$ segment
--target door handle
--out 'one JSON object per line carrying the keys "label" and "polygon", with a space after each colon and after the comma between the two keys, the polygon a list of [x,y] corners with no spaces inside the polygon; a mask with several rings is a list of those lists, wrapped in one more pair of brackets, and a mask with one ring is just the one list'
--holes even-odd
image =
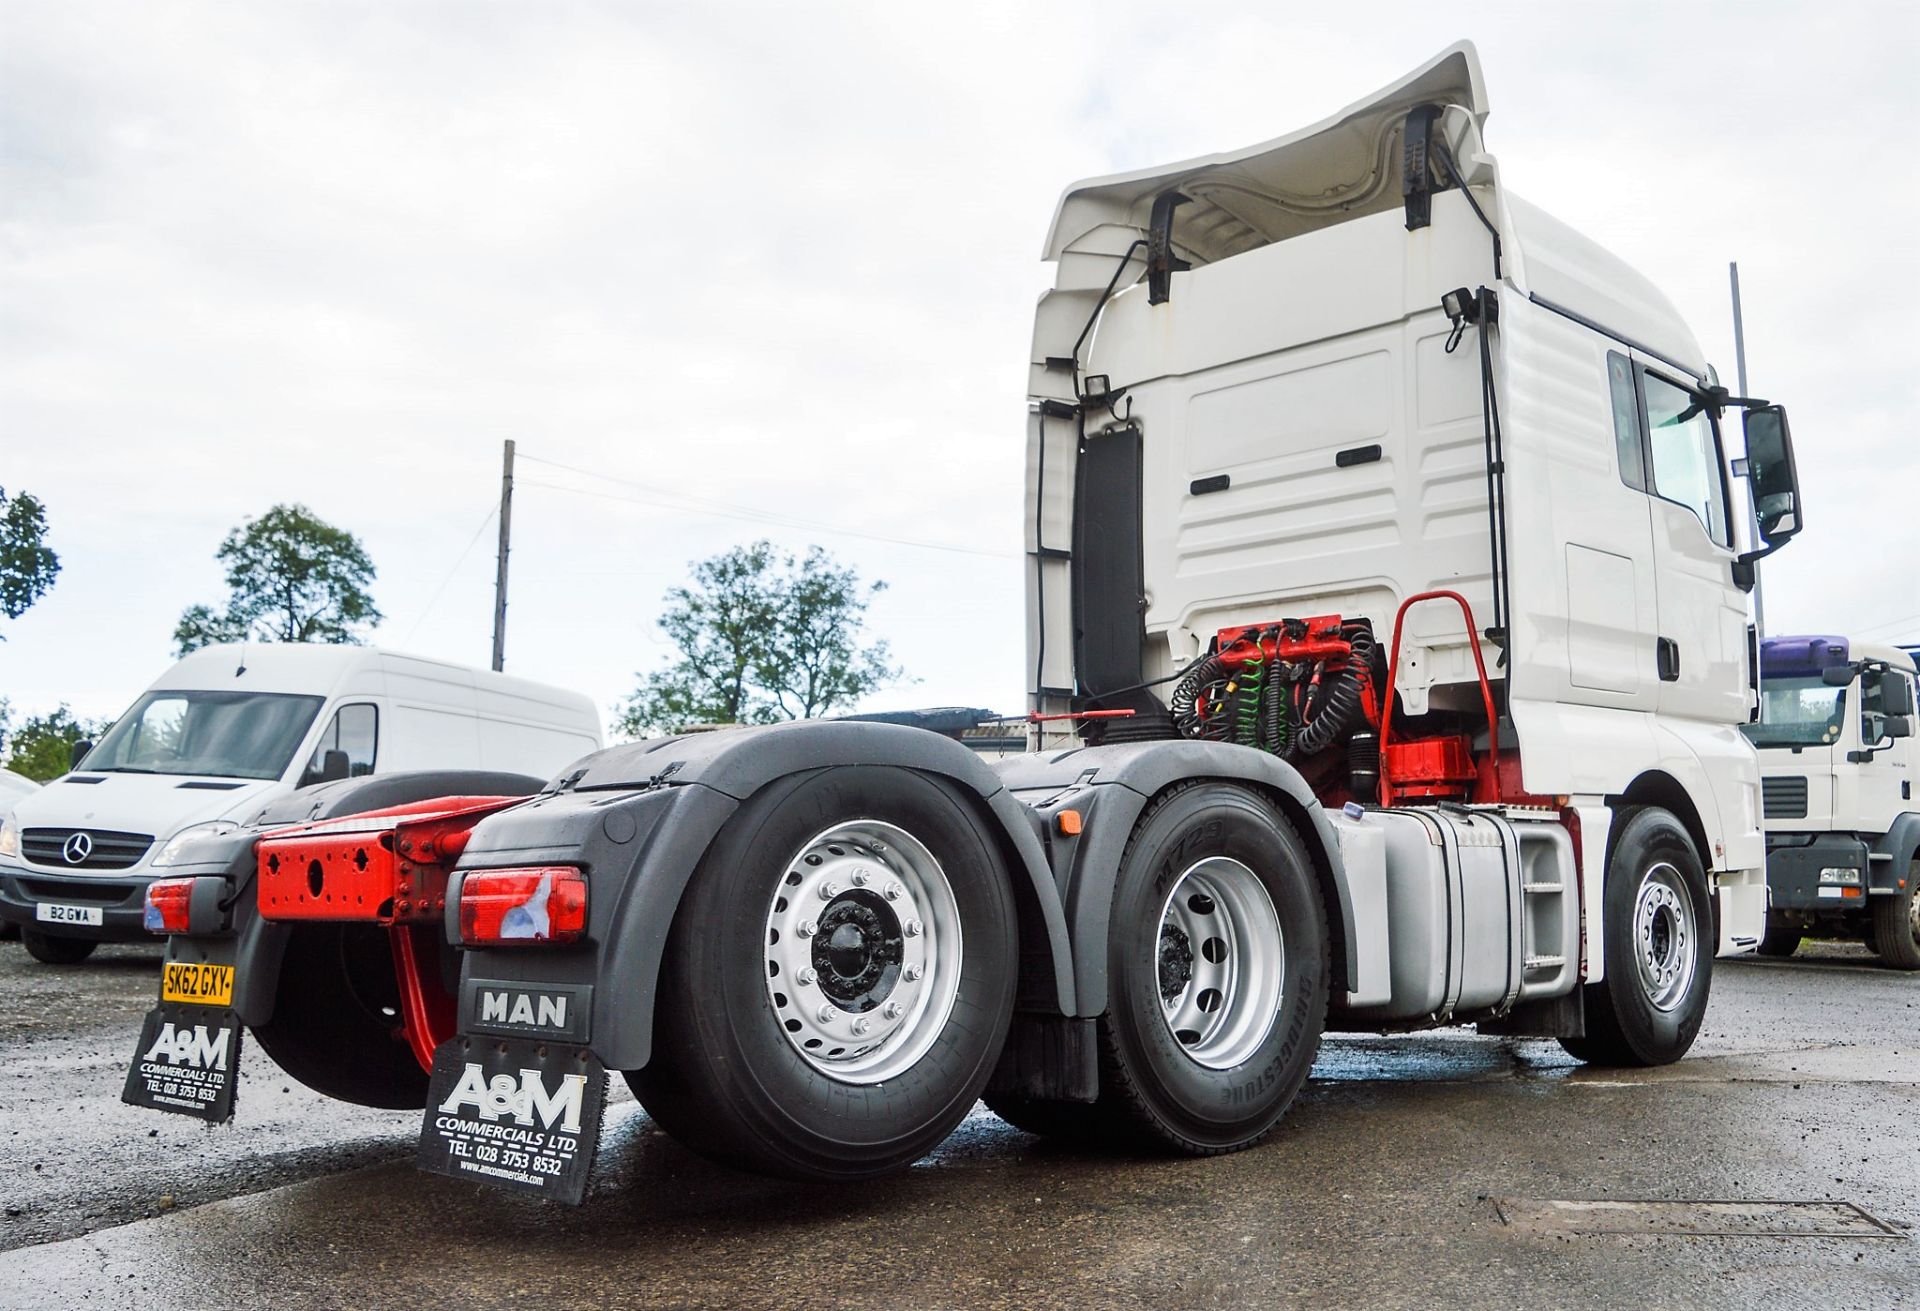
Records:
{"label": "door handle", "polygon": [[1680,654],[1678,644],[1672,639],[1661,637],[1657,639],[1657,665],[1659,680],[1669,682],[1679,681],[1680,673]]}

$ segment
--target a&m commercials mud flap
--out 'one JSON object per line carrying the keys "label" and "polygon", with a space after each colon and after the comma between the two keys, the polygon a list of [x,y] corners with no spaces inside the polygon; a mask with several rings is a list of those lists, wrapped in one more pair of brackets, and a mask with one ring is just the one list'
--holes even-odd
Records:
{"label": "a&m commercials mud flap", "polygon": [[243,1027],[232,1006],[235,970],[233,964],[216,961],[188,962],[168,959],[163,966],[159,1004],[146,1015],[121,1096],[129,1104],[224,1123],[233,1117]]}
{"label": "a&m commercials mud flap", "polygon": [[443,1042],[435,1053],[417,1159],[419,1168],[463,1179],[474,1179],[576,1205],[583,1202],[603,1116],[607,1079],[604,1066],[590,1051],[573,1044],[462,1036]]}

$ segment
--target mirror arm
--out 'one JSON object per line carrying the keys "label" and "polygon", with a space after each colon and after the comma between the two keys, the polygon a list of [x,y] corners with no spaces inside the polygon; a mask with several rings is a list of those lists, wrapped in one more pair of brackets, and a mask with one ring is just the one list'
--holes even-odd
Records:
{"label": "mirror arm", "polygon": [[1772,403],[1764,399],[1752,397],[1741,397],[1732,395],[1727,388],[1717,385],[1710,385],[1701,389],[1700,394],[1708,406],[1718,411],[1730,407],[1746,410],[1766,408]]}
{"label": "mirror arm", "polygon": [[1739,554],[1734,561],[1735,566],[1744,569],[1750,569],[1753,564],[1775,553],[1793,539],[1789,536],[1777,542],[1769,542],[1766,546]]}

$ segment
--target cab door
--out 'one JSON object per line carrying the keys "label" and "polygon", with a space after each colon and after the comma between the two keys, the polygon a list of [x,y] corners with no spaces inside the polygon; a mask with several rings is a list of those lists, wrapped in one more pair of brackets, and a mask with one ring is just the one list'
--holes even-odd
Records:
{"label": "cab door", "polygon": [[1657,624],[1653,657],[1658,683],[1657,712],[1722,724],[1740,724],[1748,718],[1746,595],[1733,581],[1734,541],[1726,469],[1716,417],[1696,391],[1674,371],[1635,356],[1645,452],[1646,486],[1651,507]]}

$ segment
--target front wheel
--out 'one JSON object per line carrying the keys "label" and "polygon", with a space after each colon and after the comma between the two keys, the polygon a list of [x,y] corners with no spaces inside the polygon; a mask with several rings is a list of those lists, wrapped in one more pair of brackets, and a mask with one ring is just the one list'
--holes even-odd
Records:
{"label": "front wheel", "polygon": [[53,935],[31,928],[22,928],[21,933],[23,944],[30,955],[36,960],[46,964],[61,965],[77,964],[89,958],[100,944],[95,940]]}
{"label": "front wheel", "polygon": [[1910,864],[1904,887],[1892,895],[1872,897],[1872,932],[1873,944],[1884,962],[1891,967],[1903,970],[1920,970],[1920,887],[1920,859]]}
{"label": "front wheel", "polygon": [[848,767],[782,780],[747,801],[703,858],[675,916],[656,993],[653,1053],[647,1066],[626,1076],[637,1097],[664,1130],[706,1156],[759,1172],[827,1181],[865,1178],[909,1165],[943,1140],[969,1111],[991,1073],[1011,1021],[1017,970],[1016,923],[1009,876],[996,844],[969,804],[947,784],[898,768]]}
{"label": "front wheel", "polygon": [[1686,830],[1673,815],[1663,809],[1630,807],[1617,811],[1604,891],[1604,980],[1585,986],[1586,1037],[1560,1040],[1564,1048],[1580,1060],[1598,1065],[1649,1066],[1671,1063],[1686,1054],[1699,1032],[1707,1008],[1714,948],[1712,907],[1703,868]]}

